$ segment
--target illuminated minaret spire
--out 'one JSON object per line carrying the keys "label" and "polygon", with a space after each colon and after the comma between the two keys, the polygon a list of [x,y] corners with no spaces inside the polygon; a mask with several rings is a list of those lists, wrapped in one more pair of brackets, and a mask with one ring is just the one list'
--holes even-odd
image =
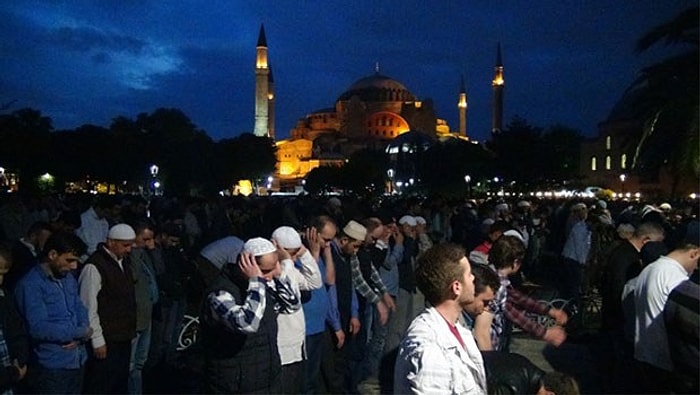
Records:
{"label": "illuminated minaret spire", "polygon": [[270,92],[269,88],[270,80],[270,70],[268,66],[267,45],[264,27],[262,23],[256,48],[256,60],[255,73],[256,77],[255,106],[255,117],[254,134],[257,136],[270,136],[269,123],[269,98]]}
{"label": "illuminated minaret spire", "polygon": [[268,134],[271,139],[275,140],[275,107],[274,109],[275,99],[274,80],[273,75],[272,66],[269,67],[268,90]]}
{"label": "illuminated minaret spire", "polygon": [[492,85],[494,94],[493,99],[493,104],[492,133],[500,133],[502,129],[503,107],[503,90],[504,86],[503,67],[500,42],[498,43],[497,52],[497,56],[494,79],[493,78]]}
{"label": "illuminated minaret spire", "polygon": [[462,136],[467,137],[466,129],[467,123],[467,107],[468,107],[466,90],[463,76],[461,76],[460,90],[459,97],[458,107],[459,111],[459,134]]}

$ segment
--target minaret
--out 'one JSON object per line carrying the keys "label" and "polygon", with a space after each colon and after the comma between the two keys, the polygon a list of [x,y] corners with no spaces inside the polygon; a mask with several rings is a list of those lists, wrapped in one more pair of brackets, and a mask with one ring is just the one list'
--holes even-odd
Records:
{"label": "minaret", "polygon": [[268,101],[269,89],[269,76],[270,72],[268,65],[267,46],[264,25],[261,25],[259,36],[256,48],[257,55],[255,73],[256,77],[255,108],[255,119],[254,134],[257,136],[269,136],[269,105]]}
{"label": "minaret", "polygon": [[494,79],[493,78],[492,85],[494,94],[493,99],[493,104],[492,133],[496,134],[502,132],[503,104],[503,90],[504,86],[503,67],[500,42],[498,43],[497,52],[497,56]]}
{"label": "minaret", "polygon": [[274,141],[275,139],[275,106],[274,108],[275,100],[274,81],[272,69],[272,66],[269,67],[268,90],[268,133],[270,138]]}
{"label": "minaret", "polygon": [[467,98],[463,75],[462,74],[460,89],[458,106],[459,112],[459,134],[462,136],[467,137],[466,129],[467,123],[467,106],[468,108]]}

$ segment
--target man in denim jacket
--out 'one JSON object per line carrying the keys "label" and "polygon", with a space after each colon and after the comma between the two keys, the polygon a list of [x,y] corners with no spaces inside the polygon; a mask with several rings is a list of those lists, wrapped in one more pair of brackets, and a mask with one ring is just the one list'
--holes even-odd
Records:
{"label": "man in denim jacket", "polygon": [[15,291],[19,312],[25,319],[32,346],[31,369],[32,378],[28,381],[33,393],[55,393],[76,394],[81,393],[86,358],[85,341],[93,334],[88,322],[87,311],[79,297],[77,281],[71,271],[76,270],[80,256],[85,253],[86,246],[78,237],[70,233],[57,233],[50,236],[45,245],[41,263],[35,266],[20,280]]}

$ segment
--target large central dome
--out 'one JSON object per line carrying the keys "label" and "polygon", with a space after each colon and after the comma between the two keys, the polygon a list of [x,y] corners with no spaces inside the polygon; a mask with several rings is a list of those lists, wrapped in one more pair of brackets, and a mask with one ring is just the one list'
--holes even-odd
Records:
{"label": "large central dome", "polygon": [[361,101],[368,102],[409,101],[416,101],[415,97],[402,83],[381,74],[377,73],[370,76],[362,78],[353,83],[348,90],[341,94],[338,101],[347,101],[353,96],[358,96]]}

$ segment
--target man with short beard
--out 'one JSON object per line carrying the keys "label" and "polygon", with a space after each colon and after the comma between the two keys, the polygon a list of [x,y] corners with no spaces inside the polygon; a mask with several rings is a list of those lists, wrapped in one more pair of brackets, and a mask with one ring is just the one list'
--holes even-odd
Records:
{"label": "man with short beard", "polygon": [[131,251],[136,235],[132,227],[122,223],[110,228],[105,242],[98,245],[96,250],[88,259],[79,276],[80,297],[87,309],[89,322],[94,331],[91,337],[85,376],[85,393],[128,393],[129,366],[131,351],[131,343],[136,335],[136,308],[134,284],[129,255]]}
{"label": "man with short beard", "polygon": [[26,322],[33,354],[29,384],[32,393],[53,393],[76,394],[81,393],[85,362],[87,358],[85,343],[90,337],[93,331],[89,325],[87,311],[78,296],[78,284],[71,272],[76,269],[81,255],[85,253],[86,246],[79,237],[73,234],[61,232],[52,235],[46,242],[41,263],[33,267],[18,283],[15,293],[18,309]]}

